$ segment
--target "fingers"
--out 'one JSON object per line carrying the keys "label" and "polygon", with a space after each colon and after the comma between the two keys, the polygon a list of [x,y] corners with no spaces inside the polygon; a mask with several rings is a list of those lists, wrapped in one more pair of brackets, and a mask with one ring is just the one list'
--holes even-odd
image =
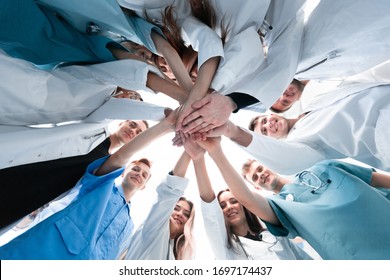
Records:
{"label": "fingers", "polygon": [[187,125],[200,117],[201,117],[201,114],[199,110],[198,110],[196,111],[195,111],[190,114],[183,119],[182,123],[183,127]]}
{"label": "fingers", "polygon": [[188,133],[192,133],[197,132],[197,130],[202,128],[204,127],[206,123],[205,124],[202,117],[200,117],[196,119],[189,123],[185,126],[183,128],[183,132]]}
{"label": "fingers", "polygon": [[211,101],[209,100],[211,100],[209,95],[206,95],[205,97],[193,103],[192,106],[193,109],[199,109],[204,106],[208,103]]}
{"label": "fingers", "polygon": [[204,133],[202,134],[206,133],[211,130],[215,128],[216,126],[212,124],[208,124],[206,122],[203,128],[198,130],[197,132],[200,133]]}
{"label": "fingers", "polygon": [[180,147],[183,146],[183,138],[182,140],[181,136],[179,132],[176,132],[175,137],[172,139],[173,145],[174,146]]}

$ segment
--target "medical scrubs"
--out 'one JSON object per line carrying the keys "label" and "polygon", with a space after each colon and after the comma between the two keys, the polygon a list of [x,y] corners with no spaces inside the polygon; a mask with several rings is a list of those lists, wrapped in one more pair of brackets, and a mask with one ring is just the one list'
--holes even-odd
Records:
{"label": "medical scrubs", "polygon": [[[46,69],[53,67],[63,62],[70,63],[96,63],[115,60],[110,51],[106,47],[108,43],[120,48],[122,47],[116,42],[118,38],[102,35],[89,35],[81,31],[81,27],[77,25],[83,17],[83,13],[87,15],[89,10],[81,11],[81,16],[76,17],[72,14],[73,10],[67,11],[69,14],[62,13],[61,9],[39,5],[34,0],[5,0],[0,2],[0,23],[2,27],[0,31],[0,48],[12,56],[30,61]],[[96,18],[89,18],[85,16],[85,21],[100,22],[98,16],[103,17],[102,11],[106,10],[106,19],[114,25],[123,24],[122,29],[137,29],[122,35],[128,40],[132,40],[142,44],[142,39],[146,40],[145,45],[155,51],[150,35],[152,29],[158,31],[158,28],[144,20],[130,17],[126,19],[117,2],[98,1],[93,6],[100,13],[96,13]],[[66,1],[61,2],[74,8],[79,6]],[[84,4],[81,8],[87,8]],[[118,16],[122,20],[116,20]],[[88,26],[85,24],[85,31]]]}
{"label": "medical scrubs", "polygon": [[299,236],[306,240],[318,253],[324,259],[390,259],[390,202],[383,193],[369,185],[373,171],[372,169],[335,161],[322,161],[307,170],[313,173],[322,181],[322,186],[316,190],[301,183],[298,174],[293,183],[284,186],[279,194],[268,198],[269,203],[276,214],[282,225],[278,226],[267,223],[267,227],[274,235],[294,237]]}
{"label": "medical scrubs", "polygon": [[134,227],[130,214],[130,204],[126,201],[121,187],[115,186],[114,180],[123,173],[124,168],[120,168],[110,173],[100,176],[96,176],[92,173],[108,159],[104,157],[90,164],[81,182],[82,186],[80,192],[75,201],[61,211],[51,216],[26,232],[0,248],[0,259],[97,259],[115,259],[119,252],[119,247],[131,234]]}

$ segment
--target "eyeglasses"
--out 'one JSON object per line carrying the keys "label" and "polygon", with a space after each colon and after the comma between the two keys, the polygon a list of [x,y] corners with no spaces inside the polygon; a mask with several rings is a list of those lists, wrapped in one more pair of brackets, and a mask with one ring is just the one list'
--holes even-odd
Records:
{"label": "eyeglasses", "polygon": [[319,189],[319,188],[324,187],[331,183],[331,180],[329,179],[326,180],[326,182],[323,182],[317,175],[310,171],[304,171],[297,175],[300,183],[308,187],[312,188],[311,193],[313,193]]}

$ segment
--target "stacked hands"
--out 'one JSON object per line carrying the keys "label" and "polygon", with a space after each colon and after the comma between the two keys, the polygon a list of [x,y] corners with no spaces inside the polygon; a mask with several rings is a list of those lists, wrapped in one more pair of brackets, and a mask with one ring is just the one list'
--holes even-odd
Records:
{"label": "stacked hands", "polygon": [[176,122],[175,128],[176,134],[172,141],[174,146],[182,146],[184,141],[183,136],[190,137],[194,140],[205,140],[209,137],[221,136],[231,113],[237,108],[231,98],[223,95],[214,91],[201,99],[193,102],[190,98],[183,104],[176,109],[174,111]]}

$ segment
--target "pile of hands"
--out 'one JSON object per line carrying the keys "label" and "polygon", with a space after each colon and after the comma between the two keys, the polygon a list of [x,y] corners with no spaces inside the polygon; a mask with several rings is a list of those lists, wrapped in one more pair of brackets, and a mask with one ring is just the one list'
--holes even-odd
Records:
{"label": "pile of hands", "polygon": [[193,101],[189,100],[174,110],[170,109],[166,111],[170,122],[174,126],[175,136],[172,140],[174,146],[183,146],[188,139],[199,142],[201,141],[205,141],[209,138],[219,137],[224,134],[224,130],[231,113],[235,108],[230,98],[221,94],[216,92],[212,92],[201,99],[197,101]]}

